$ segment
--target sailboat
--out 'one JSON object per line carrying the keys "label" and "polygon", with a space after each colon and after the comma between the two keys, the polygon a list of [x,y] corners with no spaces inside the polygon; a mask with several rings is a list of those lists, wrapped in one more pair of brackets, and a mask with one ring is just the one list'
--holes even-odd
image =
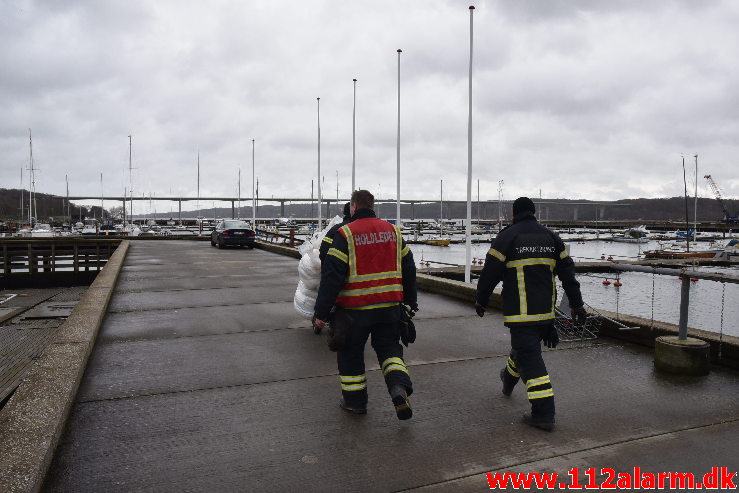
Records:
{"label": "sailboat", "polygon": [[441,180],[440,207],[439,234],[439,236],[430,238],[423,241],[424,244],[434,246],[438,246],[447,247],[450,245],[451,239],[450,237],[444,237],[443,234],[444,221],[443,214],[443,180]]}

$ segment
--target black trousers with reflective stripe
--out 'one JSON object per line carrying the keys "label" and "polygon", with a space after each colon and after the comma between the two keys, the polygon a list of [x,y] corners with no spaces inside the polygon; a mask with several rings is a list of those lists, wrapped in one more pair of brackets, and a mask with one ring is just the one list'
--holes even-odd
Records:
{"label": "black trousers with reflective stripe", "polygon": [[[344,349],[337,352],[337,362],[340,376],[357,376],[365,374],[364,350],[367,340],[371,335],[371,344],[377,356],[382,371],[385,362],[385,380],[388,390],[395,385],[403,385],[406,389],[409,396],[412,392],[412,382],[402,362],[403,354],[403,348],[399,341],[400,336],[399,329],[400,314],[399,307],[388,307],[369,310],[348,310],[349,314],[353,320],[353,324],[347,335]],[[342,390],[342,394],[347,405],[354,407],[366,407],[368,396],[366,388],[358,390]]]}
{"label": "black trousers with reflective stripe", "polygon": [[506,386],[513,386],[519,381],[519,377],[514,376],[511,372],[519,374],[524,383],[530,382],[527,392],[531,405],[533,417],[553,418],[555,413],[554,398],[551,384],[548,377],[548,373],[542,356],[541,343],[542,339],[550,329],[552,325],[518,325],[510,328],[511,338],[511,348],[510,359],[514,362],[507,361],[504,376]]}

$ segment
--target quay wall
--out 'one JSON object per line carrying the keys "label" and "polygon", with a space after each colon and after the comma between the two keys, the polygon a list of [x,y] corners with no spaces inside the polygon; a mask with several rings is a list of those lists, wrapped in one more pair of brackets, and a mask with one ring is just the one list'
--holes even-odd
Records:
{"label": "quay wall", "polygon": [[40,490],[55,450],[60,440],[99,330],[129,247],[129,241],[122,241],[69,316],[59,329],[56,339],[43,351],[32,369],[7,403],[0,411],[0,492],[36,492]]}

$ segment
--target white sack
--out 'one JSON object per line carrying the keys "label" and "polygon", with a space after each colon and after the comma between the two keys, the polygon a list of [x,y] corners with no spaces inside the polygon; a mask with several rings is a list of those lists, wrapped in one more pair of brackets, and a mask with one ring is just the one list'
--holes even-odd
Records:
{"label": "white sack", "polygon": [[297,312],[306,318],[312,318],[314,311],[314,307],[320,282],[321,270],[321,263],[319,255],[319,251],[322,240],[330,228],[342,221],[342,216],[336,216],[331,219],[323,230],[316,232],[313,236],[298,247],[298,251],[302,254],[298,267],[299,281],[294,298],[294,305]]}
{"label": "white sack", "polygon": [[305,284],[301,281],[299,281],[294,297],[294,305],[299,314],[309,319],[313,316],[317,292],[306,289]]}

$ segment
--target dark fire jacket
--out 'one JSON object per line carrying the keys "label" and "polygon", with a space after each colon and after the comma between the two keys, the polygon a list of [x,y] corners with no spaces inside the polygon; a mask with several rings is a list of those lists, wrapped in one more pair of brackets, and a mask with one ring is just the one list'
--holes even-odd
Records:
{"label": "dark fire jacket", "polygon": [[504,229],[498,234],[486,256],[485,264],[478,283],[477,300],[482,306],[486,306],[494,289],[499,282],[503,282],[502,300],[505,325],[512,328],[518,325],[539,325],[551,323],[554,318],[554,308],[556,300],[555,274],[558,276],[573,308],[584,306],[579,283],[575,278],[574,262],[569,256],[561,239],[551,231],[538,223],[533,214],[527,212],[517,215],[512,225]]}

